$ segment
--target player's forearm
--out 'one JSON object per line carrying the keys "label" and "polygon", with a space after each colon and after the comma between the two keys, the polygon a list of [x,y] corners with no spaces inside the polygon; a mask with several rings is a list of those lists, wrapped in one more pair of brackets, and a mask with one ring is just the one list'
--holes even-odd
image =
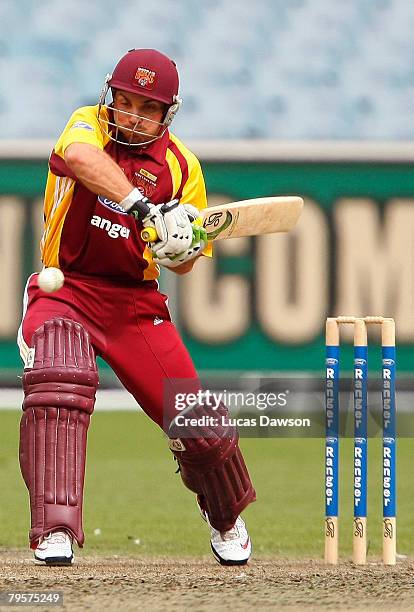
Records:
{"label": "player's forearm", "polygon": [[174,268],[167,268],[170,270],[175,273],[179,275],[183,275],[191,271],[192,270],[197,258],[192,260],[185,262],[184,263]]}
{"label": "player's forearm", "polygon": [[121,169],[111,158],[108,154],[94,146],[82,143],[73,143],[67,147],[64,157],[67,165],[80,181],[83,184],[94,193],[105,197],[116,202],[123,200],[131,191],[134,187],[129,181]]}

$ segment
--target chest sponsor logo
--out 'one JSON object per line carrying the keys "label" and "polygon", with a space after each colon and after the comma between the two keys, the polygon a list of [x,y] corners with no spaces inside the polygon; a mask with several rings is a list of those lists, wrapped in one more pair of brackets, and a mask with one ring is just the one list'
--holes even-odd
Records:
{"label": "chest sponsor logo", "polygon": [[120,237],[123,238],[128,239],[130,235],[130,229],[117,223],[113,223],[109,220],[104,218],[97,215],[94,215],[91,220],[91,225],[92,225],[107,232],[108,236],[115,239]]}
{"label": "chest sponsor logo", "polygon": [[121,205],[109,199],[102,196],[98,196],[98,202],[107,208],[115,212],[122,214],[127,214]]}

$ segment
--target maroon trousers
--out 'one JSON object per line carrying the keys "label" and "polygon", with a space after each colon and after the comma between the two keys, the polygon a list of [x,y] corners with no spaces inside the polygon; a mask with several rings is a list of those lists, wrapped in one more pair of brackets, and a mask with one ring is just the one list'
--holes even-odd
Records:
{"label": "maroon trousers", "polygon": [[[165,296],[158,292],[155,282],[132,286],[115,284],[108,281],[67,275],[63,288],[50,296],[37,288],[37,275],[33,275],[29,281],[25,298],[25,313],[19,335],[19,345],[26,364],[24,377],[25,391],[24,413],[21,424],[20,460],[23,476],[30,492],[32,513],[31,546],[35,547],[40,537],[56,528],[68,529],[79,545],[83,545],[82,513],[83,481],[86,453],[86,436],[93,404],[82,406],[82,398],[94,396],[97,381],[93,352],[103,358],[149,416],[172,438],[178,435],[170,430],[170,425],[177,413],[174,403],[174,393],[183,391],[183,386],[177,380],[186,379],[186,392],[198,389],[197,375],[191,359],[170,319]],[[213,446],[201,436],[171,447],[179,463],[184,484],[198,495],[202,507],[208,511],[211,524],[217,529],[225,531],[232,527],[238,515],[256,496],[239,448],[237,431],[226,433],[219,427],[212,434]],[[78,349],[73,349],[68,338],[76,332],[79,336]],[[67,445],[76,438],[75,452]],[[88,347],[86,358],[81,354]],[[69,362],[74,362],[67,373]]]}
{"label": "maroon trousers", "polygon": [[165,383],[170,379],[193,378],[197,376],[192,360],[171,320],[166,302],[168,297],[158,292],[156,282],[146,282],[138,286],[122,285],[105,280],[88,278],[67,274],[63,288],[52,294],[46,294],[37,287],[37,275],[33,274],[29,281],[25,298],[27,306],[24,315],[20,342],[30,347],[33,334],[45,321],[57,317],[64,317],[79,322],[89,333],[95,353],[103,358],[111,367],[121,382],[152,420],[162,427],[176,415],[173,407],[164,402]]}

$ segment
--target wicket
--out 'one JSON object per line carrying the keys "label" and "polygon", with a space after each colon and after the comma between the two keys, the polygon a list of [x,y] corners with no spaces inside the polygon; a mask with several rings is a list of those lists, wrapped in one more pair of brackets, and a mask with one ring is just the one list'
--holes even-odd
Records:
{"label": "wicket", "polygon": [[340,326],[344,324],[353,324],[354,330],[353,401],[354,405],[354,511],[353,536],[353,563],[358,564],[365,564],[367,547],[367,516],[368,404],[367,400],[368,358],[367,324],[381,324],[382,366],[382,403],[383,451],[382,455],[383,489],[383,564],[394,565],[396,561],[396,417],[395,394],[395,321],[390,318],[368,316],[364,318],[345,316],[334,317],[326,320],[326,376],[325,399],[326,421],[325,466],[325,563],[338,564],[339,454],[339,388],[340,366]]}

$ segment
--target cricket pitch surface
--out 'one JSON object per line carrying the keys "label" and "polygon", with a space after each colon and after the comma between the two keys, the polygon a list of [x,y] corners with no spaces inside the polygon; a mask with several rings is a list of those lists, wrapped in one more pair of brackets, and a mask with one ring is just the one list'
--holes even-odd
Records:
{"label": "cricket pitch surface", "polygon": [[[378,561],[372,560],[365,566],[356,567],[344,560],[337,567],[327,567],[320,561],[287,560],[263,557],[252,560],[248,566],[227,568],[219,566],[212,557],[175,559],[170,557],[147,557],[97,556],[78,556],[73,567],[51,568],[34,565],[29,552],[2,549],[0,553],[0,591],[61,591],[64,595],[64,606],[33,606],[32,609],[51,610],[107,610],[130,611],[139,609],[149,611],[177,611],[250,610],[255,607],[260,611],[275,610],[360,610],[365,609],[394,611],[414,609],[414,562],[405,559],[393,567],[385,567]],[[0,606],[1,611],[15,609]]]}

